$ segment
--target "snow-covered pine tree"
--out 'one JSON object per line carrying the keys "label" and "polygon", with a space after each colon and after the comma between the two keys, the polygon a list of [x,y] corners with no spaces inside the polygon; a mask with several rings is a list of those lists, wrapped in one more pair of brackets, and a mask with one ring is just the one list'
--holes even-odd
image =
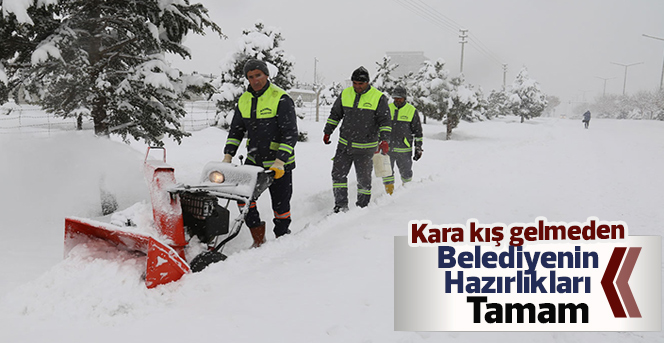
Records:
{"label": "snow-covered pine tree", "polygon": [[320,99],[321,105],[332,105],[336,99],[340,96],[344,88],[342,84],[338,82],[333,82],[321,90]]}
{"label": "snow-covered pine tree", "polygon": [[[19,85],[21,78],[15,76],[19,69],[30,65],[32,53],[40,42],[47,38],[60,23],[52,14],[61,12],[57,6],[57,0],[52,1],[43,1],[38,5],[33,5],[32,2],[15,3],[9,8],[0,2],[0,104],[7,102],[11,93],[14,98],[18,98]],[[25,8],[15,7],[19,5],[27,6]]]}
{"label": "snow-covered pine tree", "polygon": [[[178,141],[188,134],[181,129],[180,120],[185,114],[182,99],[185,91],[212,90],[203,77],[182,78],[179,71],[171,67],[164,57],[166,53],[178,54],[182,57],[191,57],[187,48],[181,44],[187,33],[205,34],[206,27],[223,37],[221,30],[207,15],[207,9],[200,4],[190,4],[189,0],[117,0],[113,1],[95,0],[32,1],[27,13],[41,13],[31,18],[37,28],[46,28],[40,37],[25,37],[35,46],[30,53],[30,65],[25,65],[27,57],[12,76],[20,79],[31,97],[47,111],[59,116],[88,115],[92,117],[96,135],[108,135],[112,128],[125,139],[129,135],[152,144],[160,144],[165,133]],[[20,51],[21,46],[11,45],[12,51]],[[48,2],[56,4],[45,7],[41,5]]]}
{"label": "snow-covered pine tree", "polygon": [[397,78],[395,82],[396,85],[400,85],[404,87],[408,90],[410,91],[414,85],[415,79],[415,75],[413,72],[409,72]]}
{"label": "snow-covered pine tree", "polygon": [[521,122],[524,122],[525,119],[529,119],[540,116],[546,107],[547,103],[546,96],[540,89],[539,84],[535,80],[530,78],[528,74],[527,68],[522,68],[516,77],[509,91],[509,98],[510,108],[513,114],[521,117]]}
{"label": "snow-covered pine tree", "polygon": [[473,87],[475,93],[475,97],[476,97],[478,101],[478,105],[474,108],[472,117],[475,120],[482,120],[486,119],[486,116],[488,104],[487,100],[484,94],[483,88],[480,86],[476,87]]}
{"label": "snow-covered pine tree", "polygon": [[487,108],[486,115],[488,119],[491,119],[499,116],[503,116],[512,115],[509,102],[509,97],[506,91],[498,91],[492,90],[487,100]]}
{"label": "snow-covered pine tree", "polygon": [[276,67],[275,71],[270,70],[270,82],[287,91],[292,88],[295,83],[295,77],[292,73],[293,63],[280,46],[285,39],[277,28],[264,26],[263,22],[258,21],[253,28],[242,32],[242,36],[238,41],[238,50],[230,54],[222,66],[221,76],[214,82],[218,92],[212,97],[216,102],[219,122],[223,128],[230,124],[230,117],[241,94],[246,91],[248,83],[242,69],[246,61],[253,58],[261,60]]}
{"label": "snow-covered pine tree", "polygon": [[427,117],[437,120],[442,120],[448,112],[449,104],[450,92],[452,88],[448,80],[449,71],[444,69],[445,61],[441,58],[434,62],[425,61],[424,66],[420,69],[415,77],[414,83],[411,89],[413,98],[412,103],[423,115],[425,123]]}
{"label": "snow-covered pine tree", "polygon": [[393,78],[391,74],[398,66],[398,64],[391,64],[391,58],[385,54],[381,62],[376,62],[377,67],[377,71],[371,83],[371,85],[387,95],[389,97],[393,91],[397,84],[397,80]]}
{"label": "snow-covered pine tree", "polygon": [[480,100],[477,93],[472,89],[473,87],[465,84],[463,75],[452,78],[450,83],[454,87],[450,93],[450,106],[447,113],[445,122],[447,127],[446,140],[451,139],[452,130],[457,127],[460,120],[473,121],[477,120],[481,112],[481,107]]}

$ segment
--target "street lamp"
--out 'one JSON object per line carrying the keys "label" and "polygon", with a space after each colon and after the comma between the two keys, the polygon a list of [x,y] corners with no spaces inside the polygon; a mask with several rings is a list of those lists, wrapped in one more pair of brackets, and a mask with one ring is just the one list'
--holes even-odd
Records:
{"label": "street lamp", "polygon": [[604,80],[603,92],[603,96],[605,96],[605,94],[606,84],[607,80],[615,78],[616,77],[606,78],[596,76],[596,78],[598,78]]}
{"label": "street lamp", "polygon": [[626,85],[627,69],[628,67],[640,64],[644,63],[643,62],[639,62],[630,64],[623,64],[612,62],[610,63],[618,65],[625,67],[624,77],[623,94],[624,95],[625,95]]}
{"label": "street lamp", "polygon": [[[664,88],[664,64],[663,62],[662,72],[660,80],[660,90],[661,92]],[[642,35],[649,38],[650,38],[659,40],[664,41],[664,38],[661,38],[652,36],[645,34]]]}

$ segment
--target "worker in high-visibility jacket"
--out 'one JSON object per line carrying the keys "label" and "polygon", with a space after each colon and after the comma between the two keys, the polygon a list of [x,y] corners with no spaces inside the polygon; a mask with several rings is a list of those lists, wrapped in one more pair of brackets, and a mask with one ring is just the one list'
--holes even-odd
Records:
{"label": "worker in high-visibility jacket", "polygon": [[[249,82],[248,90],[240,96],[232,120],[224,151],[224,162],[230,162],[236,153],[243,138],[247,135],[247,158],[245,164],[258,166],[274,171],[274,181],[269,188],[273,212],[274,233],[277,238],[290,233],[289,226],[291,222],[290,203],[292,192],[292,171],[295,167],[294,148],[298,138],[298,132],[294,102],[286,92],[269,81],[269,72],[266,62],[250,58],[244,65],[244,73]],[[248,204],[238,202],[239,206],[251,206],[245,220],[254,241],[251,247],[257,247],[265,242],[265,222],[261,221],[255,202]]]}
{"label": "worker in high-visibility jacket", "polygon": [[369,73],[364,67],[360,67],[351,74],[352,87],[344,89],[333,105],[325,126],[323,140],[325,144],[330,144],[330,136],[341,122],[339,140],[333,162],[332,173],[333,191],[335,203],[334,212],[346,212],[348,208],[348,184],[347,178],[350,168],[354,165],[356,174],[358,191],[356,206],[365,207],[369,204],[371,197],[371,186],[373,165],[372,158],[377,151],[388,154],[391,128],[387,96],[369,84]]}
{"label": "worker in high-visibility jacket", "polygon": [[418,161],[422,157],[423,132],[421,123],[417,109],[411,104],[406,102],[407,92],[405,88],[401,86],[397,86],[394,90],[392,96],[394,100],[389,106],[391,117],[391,124],[392,128],[389,155],[392,168],[392,175],[383,178],[383,182],[386,192],[391,195],[393,193],[395,180],[394,171],[394,165],[397,165],[403,184],[411,181],[413,176],[412,165],[412,160]]}

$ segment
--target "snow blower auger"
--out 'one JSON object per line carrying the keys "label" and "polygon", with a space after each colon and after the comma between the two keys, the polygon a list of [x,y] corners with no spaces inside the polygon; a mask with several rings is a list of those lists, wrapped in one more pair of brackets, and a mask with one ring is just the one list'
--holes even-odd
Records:
{"label": "snow blower auger", "polygon": [[[76,245],[91,239],[99,239],[112,243],[120,248],[147,255],[147,265],[145,275],[147,289],[178,280],[186,273],[201,271],[209,265],[227,259],[222,253],[224,246],[238,235],[250,206],[244,206],[230,224],[230,213],[228,206],[232,200],[248,203],[255,200],[269,187],[273,180],[273,173],[256,166],[240,165],[218,162],[209,162],[204,168],[199,185],[176,184],[173,167],[166,164],[166,152],[164,148],[148,148],[144,164],[144,169],[150,192],[155,228],[143,229],[131,225],[129,221],[126,226],[119,226],[108,222],[107,217],[94,220],[71,217],[65,218],[65,256]],[[208,249],[186,262],[185,250],[193,237],[197,237]],[[164,157],[160,160],[150,159],[150,150],[161,149]],[[227,200],[224,206],[219,205],[220,198]]]}

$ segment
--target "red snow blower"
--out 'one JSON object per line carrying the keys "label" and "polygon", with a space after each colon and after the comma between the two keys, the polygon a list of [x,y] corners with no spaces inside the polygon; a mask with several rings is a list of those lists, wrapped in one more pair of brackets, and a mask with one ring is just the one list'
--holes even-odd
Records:
{"label": "red snow blower", "polygon": [[[144,166],[145,175],[149,186],[155,228],[150,230],[142,230],[128,223],[124,227],[99,219],[86,219],[71,217],[65,218],[65,256],[76,245],[91,239],[99,239],[112,243],[120,248],[141,253],[147,255],[147,265],[145,275],[145,282],[148,289],[177,280],[187,273],[201,271],[209,265],[226,259],[222,252],[224,246],[238,235],[250,206],[242,206],[239,215],[234,218],[231,225],[228,207],[232,200],[248,203],[255,200],[269,187],[273,180],[273,172],[256,166],[234,164],[218,162],[209,162],[204,168],[199,185],[184,185],[175,183],[174,168],[166,164],[166,149],[159,147],[152,147],[147,150]],[[207,248],[187,262],[185,252],[194,236]],[[150,151],[157,149],[163,150],[163,158],[158,160],[150,159]],[[221,199],[227,200],[223,207],[219,203]]]}

